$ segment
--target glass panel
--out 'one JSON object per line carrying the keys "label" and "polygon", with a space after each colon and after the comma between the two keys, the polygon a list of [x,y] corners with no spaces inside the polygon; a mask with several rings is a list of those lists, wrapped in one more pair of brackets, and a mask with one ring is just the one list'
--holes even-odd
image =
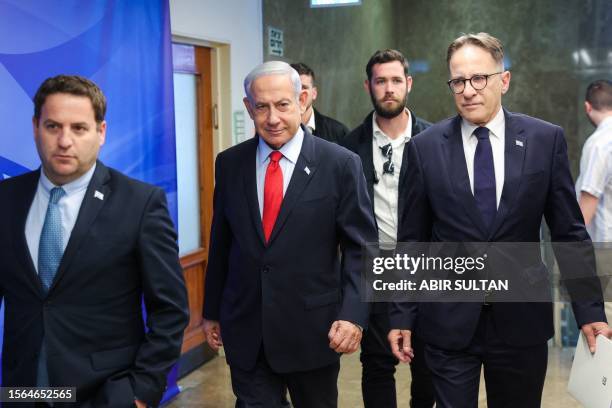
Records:
{"label": "glass panel", "polygon": [[174,89],[175,111],[177,169],[178,217],[179,253],[183,255],[199,248],[201,244],[200,237],[200,211],[198,166],[197,93],[197,76],[190,74],[174,73]]}

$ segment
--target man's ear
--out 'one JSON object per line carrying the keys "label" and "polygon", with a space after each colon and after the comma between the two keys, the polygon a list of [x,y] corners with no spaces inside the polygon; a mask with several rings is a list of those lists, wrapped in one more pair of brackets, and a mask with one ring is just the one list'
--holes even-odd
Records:
{"label": "man's ear", "polygon": [[97,130],[99,134],[99,145],[100,147],[104,145],[105,141],[107,125],[107,121],[102,121],[101,123],[96,125],[97,126]]}
{"label": "man's ear", "polygon": [[406,77],[407,93],[410,93],[412,86],[413,82],[413,78],[411,76],[407,75]]}
{"label": "man's ear", "polygon": [[502,87],[502,94],[505,94],[508,90],[510,85],[511,75],[510,71],[505,71],[501,73]]}
{"label": "man's ear", "polygon": [[301,90],[299,94],[298,99],[300,111],[300,115],[304,114],[307,108],[306,104],[307,102],[308,95],[306,90]]}
{"label": "man's ear", "polygon": [[370,85],[370,83],[368,79],[367,78],[364,82],[364,88],[368,94],[369,95],[371,94]]}
{"label": "man's ear", "polygon": [[37,117],[32,117],[32,126],[34,138],[36,139],[38,136],[39,119],[35,118]]}
{"label": "man's ear", "polygon": [[318,93],[317,87],[315,86],[313,86],[312,91],[312,96],[313,102],[316,100]]}
{"label": "man's ear", "polygon": [[244,97],[243,100],[243,102],[246,108],[251,119],[254,120],[254,116],[252,108],[249,100],[248,97]]}

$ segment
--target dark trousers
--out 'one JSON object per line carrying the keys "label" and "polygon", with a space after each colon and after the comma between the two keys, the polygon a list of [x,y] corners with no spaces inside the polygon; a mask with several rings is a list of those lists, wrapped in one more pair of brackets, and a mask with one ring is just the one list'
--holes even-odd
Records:
{"label": "dark trousers", "polygon": [[289,391],[293,407],[298,408],[337,408],[338,393],[337,386],[337,380],[340,366],[338,362],[325,367],[303,372],[285,373],[275,373],[268,364],[262,349],[259,354],[258,360],[253,370],[245,371],[236,367],[230,366],[233,391],[237,399],[235,408],[281,408],[286,407],[285,391]]}
{"label": "dark trousers", "polygon": [[548,350],[546,343],[540,345],[520,348],[507,345],[498,335],[492,319],[494,305],[483,309],[474,338],[466,349],[458,351],[443,350],[429,344],[426,345],[425,357],[432,374],[436,397],[437,408],[476,408],[478,404],[478,396],[481,367],[484,367],[484,374],[487,396],[487,407],[492,408],[538,408],[541,404],[541,398],[546,371]]}
{"label": "dark trousers", "polygon": [[[392,354],[387,337],[390,329],[389,320],[387,312],[387,304],[380,303],[373,305],[373,311],[370,317],[368,328],[363,334],[360,359],[362,363],[362,393],[365,408],[397,408],[396,388],[394,375],[399,361]],[[412,378],[410,407],[417,408],[431,408],[434,404],[434,392],[430,374],[424,360],[424,344],[417,336],[413,336],[412,341],[415,357],[410,366]]]}

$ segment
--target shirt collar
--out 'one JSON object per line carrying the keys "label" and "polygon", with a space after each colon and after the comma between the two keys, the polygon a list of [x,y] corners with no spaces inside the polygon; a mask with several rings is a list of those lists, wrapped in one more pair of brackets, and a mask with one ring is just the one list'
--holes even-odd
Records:
{"label": "shirt collar", "polygon": [[308,127],[309,127],[314,130],[315,128],[316,130],[315,121],[315,116],[314,107],[311,114],[311,115],[307,124],[305,125]]}
{"label": "shirt collar", "polygon": [[[75,180],[61,186],[65,192],[67,196],[86,189],[90,182],[93,176],[95,170],[97,166],[97,163],[93,163],[95,164],[84,174]],[[52,188],[57,187],[45,174],[42,166],[41,165],[39,183],[42,187],[44,192],[49,195]]]}
{"label": "shirt collar", "polygon": [[[301,149],[303,143],[304,133],[300,125],[300,127],[294,136],[278,150],[283,154],[283,157],[295,164],[298,160]],[[273,150],[259,135],[259,140],[258,144],[257,155],[259,165],[264,164]]]}
{"label": "shirt collar", "polygon": [[412,135],[412,116],[407,108],[405,108],[405,111],[408,115],[409,119],[407,125],[402,134],[398,138],[394,139],[389,138],[380,128],[377,123],[376,119],[377,117],[376,112],[373,112],[372,119],[373,132],[373,136],[379,146],[383,146],[391,142],[394,147],[402,143],[408,142]]}
{"label": "shirt collar", "polygon": [[602,129],[606,127],[612,127],[612,116],[609,116],[607,117],[601,121],[597,127],[597,130]]}
{"label": "shirt collar", "polygon": [[[504,134],[505,120],[503,109],[501,107],[497,113],[491,121],[487,123],[484,127],[488,128],[490,132],[489,135],[499,139]],[[480,126],[475,124],[474,124],[465,119],[462,118],[462,133],[467,136],[468,139],[473,136],[473,132]]]}

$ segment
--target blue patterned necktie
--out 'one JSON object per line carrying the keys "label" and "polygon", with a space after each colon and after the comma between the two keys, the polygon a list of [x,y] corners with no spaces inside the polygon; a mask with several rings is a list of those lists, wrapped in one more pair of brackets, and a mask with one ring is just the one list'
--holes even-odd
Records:
{"label": "blue patterned necktie", "polygon": [[40,239],[38,257],[38,272],[45,291],[48,291],[54,278],[60,263],[64,251],[63,244],[62,223],[60,210],[58,202],[66,193],[61,187],[56,187],[50,190],[50,197]]}
{"label": "blue patterned necktie", "polygon": [[495,173],[492,148],[489,137],[489,129],[485,127],[478,127],[473,133],[477,137],[478,141],[474,158],[474,195],[476,202],[488,231],[490,229],[497,211],[496,200],[496,186]]}

